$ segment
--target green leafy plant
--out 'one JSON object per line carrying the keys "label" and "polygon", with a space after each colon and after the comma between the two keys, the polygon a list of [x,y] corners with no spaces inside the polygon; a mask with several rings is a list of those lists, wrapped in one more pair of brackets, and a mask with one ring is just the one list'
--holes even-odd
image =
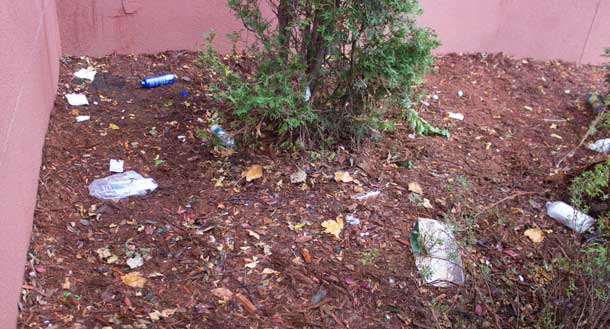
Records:
{"label": "green leafy plant", "polygon": [[332,143],[338,140],[359,140],[378,131],[393,131],[394,125],[385,118],[399,109],[414,131],[421,134],[436,134],[448,136],[448,132],[433,126],[422,118],[411,108],[410,101],[434,61],[430,51],[438,45],[433,32],[416,26],[415,17],[421,12],[417,0],[383,0],[373,1],[351,0],[281,0],[270,3],[275,17],[265,17],[259,0],[229,0],[228,5],[243,23],[246,30],[256,36],[256,42],[248,47],[249,56],[258,68],[252,72],[237,72],[221,60],[211,44],[215,34],[207,34],[207,44],[196,63],[204,65],[220,78],[220,83],[215,87],[216,97],[232,107],[232,121],[242,126],[264,128],[294,140]]}

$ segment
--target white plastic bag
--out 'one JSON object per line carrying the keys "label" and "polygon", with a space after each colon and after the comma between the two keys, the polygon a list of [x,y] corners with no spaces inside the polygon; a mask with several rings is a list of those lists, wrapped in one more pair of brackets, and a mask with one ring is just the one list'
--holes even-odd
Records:
{"label": "white plastic bag", "polygon": [[105,178],[94,180],[89,186],[89,191],[90,195],[101,199],[120,199],[136,195],[141,196],[146,194],[150,191],[154,191],[158,186],[155,180],[151,178],[146,178],[142,176],[134,171],[128,171],[124,173],[112,175]]}
{"label": "white plastic bag", "polygon": [[598,140],[594,143],[589,144],[587,147],[591,150],[601,153],[602,153],[610,151],[610,138],[605,138],[607,139],[602,139]]}
{"label": "white plastic bag", "polygon": [[463,285],[464,281],[463,266],[458,246],[449,227],[442,223],[436,220],[423,218],[419,218],[412,232],[410,237],[412,248],[414,252],[416,265],[420,273],[426,282],[437,287],[447,287],[452,284],[459,285]]}
{"label": "white plastic bag", "polygon": [[565,203],[560,201],[550,202],[546,203],[547,210],[547,214],[554,219],[559,222],[579,233],[582,233],[586,231],[594,224],[595,220],[591,217],[575,209],[571,206]]}

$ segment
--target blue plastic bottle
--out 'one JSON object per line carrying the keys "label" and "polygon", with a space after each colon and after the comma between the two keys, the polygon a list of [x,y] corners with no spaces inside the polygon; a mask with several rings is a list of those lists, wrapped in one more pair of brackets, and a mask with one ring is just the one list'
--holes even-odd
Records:
{"label": "blue plastic bottle", "polygon": [[173,84],[176,80],[176,75],[167,73],[169,74],[164,74],[148,77],[141,81],[141,86],[145,88],[152,88],[170,84]]}

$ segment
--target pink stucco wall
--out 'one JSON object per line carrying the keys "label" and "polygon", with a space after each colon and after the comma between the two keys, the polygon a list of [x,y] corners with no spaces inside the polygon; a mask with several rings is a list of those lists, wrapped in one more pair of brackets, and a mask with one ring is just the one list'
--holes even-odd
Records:
{"label": "pink stucco wall", "polygon": [[[602,18],[610,17],[610,1],[606,0],[419,0],[426,11],[420,22],[436,30],[443,44],[439,52],[504,52],[522,57],[532,57],[542,59],[562,59],[567,61],[587,63],[601,63],[603,48],[610,45],[610,20]],[[224,36],[229,32],[241,29],[241,25],[234,18],[225,5],[226,0],[58,0],[63,52],[67,54],[100,56],[114,52],[121,53],[136,53],[178,49],[195,49],[201,40],[201,34],[214,28],[219,36],[217,46],[222,50],[229,50],[229,44]]]}
{"label": "pink stucco wall", "polygon": [[60,47],[55,0],[29,0],[27,1],[0,1],[0,44],[3,48],[0,52],[0,103],[0,328],[12,328],[16,327],[17,306],[31,230],[41,156],[41,152],[47,127],[49,114],[55,97],[58,73]]}

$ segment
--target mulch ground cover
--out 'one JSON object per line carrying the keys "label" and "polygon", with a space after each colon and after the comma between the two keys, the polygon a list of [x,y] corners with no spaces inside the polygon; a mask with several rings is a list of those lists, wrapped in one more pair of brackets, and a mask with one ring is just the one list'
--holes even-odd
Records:
{"label": "mulch ground cover", "polygon": [[[594,114],[583,105],[584,94],[603,85],[602,67],[515,59],[499,54],[448,55],[437,58],[435,72],[428,75],[417,109],[425,119],[450,131],[451,137],[412,136],[406,124],[399,124],[394,131],[356,147],[341,146],[297,153],[281,150],[276,139],[263,133],[256,142],[238,146],[230,156],[202,134],[219,115],[230,111],[208,91],[216,77],[194,65],[196,53],[168,52],[156,55],[63,58],[58,95],[46,139],[34,225],[20,304],[20,328],[489,328],[533,327],[544,306],[543,292],[554,279],[547,265],[585,239],[545,215],[545,203],[550,200],[567,200],[568,179],[564,172],[585,165],[596,154],[581,148],[557,168],[556,163],[578,144]],[[466,279],[464,286],[438,288],[426,285],[416,267],[409,240],[410,230],[419,216],[450,223],[460,244]],[[155,179],[160,188],[146,195],[113,202],[89,197],[88,186],[94,179],[109,176],[109,159],[125,159],[125,168]],[[145,76],[171,71],[179,76],[177,83],[153,89],[139,88],[139,81]],[[349,215],[359,218],[359,224],[346,224],[337,237],[324,231],[323,221],[347,219]],[[63,95],[74,92],[85,93],[92,105],[71,108]],[[74,78],[73,72],[91,65],[98,70],[93,84]],[[254,165],[263,166],[263,176],[249,182],[242,174]],[[537,244],[523,234],[529,228],[541,229],[545,239]],[[291,183],[290,176],[301,169],[308,174],[305,183]],[[379,190],[379,196],[358,202],[354,194]],[[348,172],[354,181],[336,182],[335,172]],[[140,279],[141,288],[126,284],[129,276]],[[76,115],[90,115],[92,120],[76,123]],[[144,264],[129,267],[128,261],[140,257]],[[449,112],[463,114],[463,120],[449,118]],[[232,59],[232,66],[239,67],[243,61]]]}

